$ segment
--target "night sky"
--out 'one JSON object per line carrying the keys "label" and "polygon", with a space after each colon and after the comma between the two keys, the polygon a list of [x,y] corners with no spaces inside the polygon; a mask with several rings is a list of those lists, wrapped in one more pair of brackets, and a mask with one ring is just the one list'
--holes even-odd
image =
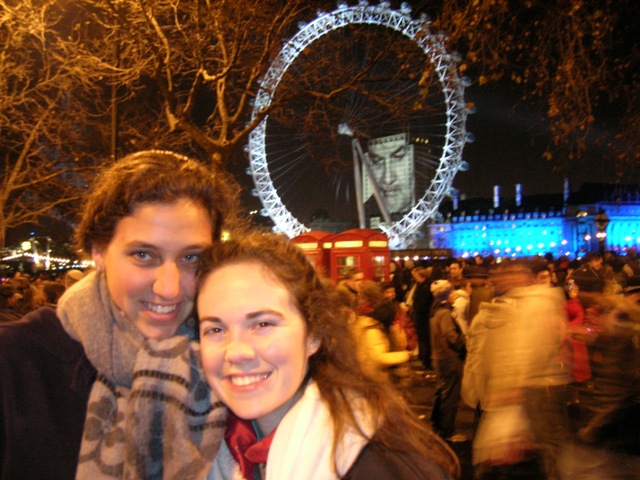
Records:
{"label": "night sky", "polygon": [[592,144],[586,160],[572,165],[570,172],[554,173],[552,163],[542,157],[549,140],[548,128],[541,120],[541,115],[529,104],[523,104],[517,96],[500,87],[480,88],[472,86],[466,90],[465,99],[476,104],[476,112],[468,117],[466,129],[474,135],[475,142],[466,145],[462,156],[471,166],[468,171],[458,173],[453,185],[469,198],[493,196],[493,185],[500,185],[502,196],[514,196],[515,184],[522,183],[523,195],[554,193],[562,192],[564,176],[569,176],[572,191],[578,190],[583,182],[604,182],[613,180],[612,168],[602,161],[603,152]]}

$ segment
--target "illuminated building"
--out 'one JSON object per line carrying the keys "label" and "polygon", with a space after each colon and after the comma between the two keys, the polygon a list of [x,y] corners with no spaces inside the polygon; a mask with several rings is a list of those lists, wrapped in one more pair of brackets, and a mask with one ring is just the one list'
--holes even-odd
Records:
{"label": "illuminated building", "polygon": [[[640,248],[640,187],[596,184],[585,184],[576,193],[569,193],[566,181],[564,194],[521,197],[521,187],[517,186],[515,198],[500,198],[499,187],[495,187],[493,201],[486,199],[462,200],[454,199],[441,205],[440,212],[444,220],[429,225],[432,248],[449,248],[457,256],[470,257],[478,254],[485,256],[490,254],[496,257],[522,257],[550,253],[556,258],[562,255],[572,258],[579,258],[589,251],[596,251],[601,247],[623,254],[628,248]],[[601,210],[605,212],[609,222],[604,233],[596,228],[596,217]]]}

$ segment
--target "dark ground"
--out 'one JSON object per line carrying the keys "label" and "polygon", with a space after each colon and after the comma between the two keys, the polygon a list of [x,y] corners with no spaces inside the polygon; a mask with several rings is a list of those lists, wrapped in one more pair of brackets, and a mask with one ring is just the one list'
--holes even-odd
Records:
{"label": "dark ground", "polygon": [[[471,480],[478,478],[485,480],[506,480],[510,479],[535,480],[544,480],[546,476],[541,472],[537,458],[531,461],[506,468],[504,467],[499,471],[484,472],[481,477],[475,477],[472,462],[472,440],[474,429],[474,410],[466,405],[461,401],[456,422],[458,433],[465,435],[468,440],[449,444],[458,456],[462,469],[461,480]],[[413,409],[425,422],[429,423],[430,416],[434,401],[436,380],[434,372],[421,369],[418,361],[412,364],[413,375],[411,383],[407,390],[407,396]]]}

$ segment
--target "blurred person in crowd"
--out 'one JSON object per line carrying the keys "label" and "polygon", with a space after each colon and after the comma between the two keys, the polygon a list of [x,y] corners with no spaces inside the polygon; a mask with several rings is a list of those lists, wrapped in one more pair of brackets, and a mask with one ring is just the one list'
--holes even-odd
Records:
{"label": "blurred person in crowd", "polygon": [[616,255],[615,254],[607,264],[609,274],[608,278],[612,283],[612,293],[622,293],[626,285],[628,278],[633,275],[633,271],[623,257]]}
{"label": "blurred person in crowd", "polygon": [[92,256],[97,270],[65,291],[55,310],[44,307],[15,322],[0,326],[0,479],[87,478],[203,478],[220,444],[226,412],[212,394],[198,368],[199,358],[193,314],[196,272],[205,250],[220,238],[221,229],[233,215],[236,196],[228,179],[191,159],[166,151],[144,151],[124,157],[103,170],[88,193],[75,237],[78,247]]}
{"label": "blurred person in crowd", "polygon": [[430,274],[428,269],[424,267],[413,267],[412,272],[414,280],[414,284],[408,294],[405,302],[409,308],[409,315],[416,329],[418,340],[418,356],[423,366],[428,370],[432,370],[430,332],[429,326],[433,297],[430,288]]}
{"label": "blurred person in crowd", "polygon": [[472,323],[479,310],[480,305],[484,302],[490,302],[494,295],[494,291],[489,279],[489,274],[486,268],[479,266],[469,266],[465,268],[464,274],[464,278],[468,280],[471,288],[471,292],[469,296],[469,309],[468,316],[469,324]]}
{"label": "blurred person in crowd", "polygon": [[405,332],[394,322],[396,315],[396,307],[384,295],[380,284],[373,281],[364,281],[361,287],[360,296],[356,316],[352,325],[361,360],[364,364],[369,365],[372,371],[388,375],[393,380],[398,382],[405,381],[410,377],[409,355]]}
{"label": "blurred person in crowd", "polygon": [[455,477],[459,469],[455,455],[435,434],[416,418],[398,390],[386,380],[365,369],[357,357],[355,339],[350,333],[347,317],[354,313],[342,307],[336,290],[322,282],[302,252],[281,236],[255,234],[217,244],[202,271],[197,300],[203,370],[212,388],[230,410],[224,440],[208,478],[327,479],[360,479],[383,478],[406,479],[442,479]]}
{"label": "blurred person in crowd", "polygon": [[573,279],[576,284],[580,287],[583,292],[592,291],[602,291],[605,283],[604,279],[603,258],[598,252],[588,252],[585,256],[578,267],[568,275],[567,280]]}
{"label": "blurred person in crowd", "polygon": [[465,402],[472,407],[481,406],[482,414],[474,442],[473,462],[491,477],[491,465],[507,465],[527,460],[534,443],[540,450],[546,476],[550,479],[558,478],[557,461],[559,453],[571,440],[571,429],[567,417],[567,373],[563,360],[563,349],[568,335],[563,293],[557,289],[534,285],[531,266],[523,261],[504,261],[489,275],[497,296],[489,303],[483,303],[471,326],[468,342],[468,351],[463,380],[462,395]]}
{"label": "blurred person in crowd", "polygon": [[338,282],[337,287],[347,300],[349,298],[349,304],[356,310],[358,303],[358,298],[363,281],[364,283],[365,277],[363,271],[358,267],[350,267],[345,270],[343,279]]}
{"label": "blurred person in crowd", "polygon": [[69,288],[73,285],[79,281],[84,277],[84,273],[80,270],[76,269],[71,269],[66,271],[63,277],[63,281],[65,288]]}
{"label": "blurred person in crowd", "polygon": [[449,271],[449,266],[448,264],[449,260],[443,259],[434,259],[430,264],[431,272],[430,279],[432,282],[434,281],[443,279],[448,280],[450,276]]}
{"label": "blurred person in crowd", "polygon": [[460,283],[463,277],[464,264],[465,263],[457,259],[452,259],[448,264],[448,272],[449,270],[448,280],[456,290],[460,288]]}
{"label": "blurred person in crowd", "polygon": [[43,292],[45,296],[46,301],[45,305],[55,309],[59,300],[66,289],[64,285],[56,281],[47,281],[43,286]]}
{"label": "blurred person in crowd", "polygon": [[34,289],[32,289],[28,275],[24,274],[19,274],[19,272],[9,282],[17,294],[15,307],[18,312],[22,316],[36,309],[37,308],[38,298],[34,296]]}
{"label": "blurred person in crowd", "polygon": [[412,272],[413,268],[416,266],[413,260],[407,259],[402,262],[402,268],[400,272],[394,276],[393,282],[396,286],[396,298],[400,301],[406,303],[407,296],[414,285],[414,280]]}
{"label": "blurred person in crowd", "polygon": [[564,286],[566,283],[567,277],[569,273],[569,268],[570,262],[568,257],[563,255],[559,257],[556,261],[554,270],[555,270],[557,281],[557,286]]}
{"label": "blurred person in crowd", "polygon": [[397,301],[396,296],[395,288],[393,284],[389,282],[385,282],[381,286],[384,297],[393,305],[396,311],[394,319],[394,324],[401,328],[405,335],[406,339],[406,349],[411,352],[417,349],[418,343],[418,339],[415,327],[408,314],[408,309],[404,303]]}
{"label": "blurred person in crowd", "polygon": [[571,385],[570,393],[571,403],[575,405],[580,404],[580,397],[585,395],[590,386],[588,382],[591,378],[590,358],[587,346],[583,338],[586,326],[584,321],[585,317],[584,307],[580,298],[580,287],[576,284],[574,280],[569,280],[565,288],[566,297],[565,308],[568,320],[569,330],[569,347],[567,363],[571,367],[569,372]]}
{"label": "blurred person in crowd", "polygon": [[452,297],[453,318],[459,327],[462,333],[466,336],[469,329],[470,319],[469,315],[470,309],[470,299],[472,291],[472,286],[471,281],[467,278],[460,279],[459,288],[454,290]]}
{"label": "blurred person in crowd", "polygon": [[539,285],[550,287],[554,286],[552,279],[552,273],[548,266],[545,262],[538,261],[534,261],[532,268],[532,272],[534,276],[534,284]]}
{"label": "blurred person in crowd", "polygon": [[565,451],[560,462],[560,468],[564,478],[573,480],[610,478],[615,479],[640,479],[640,431],[638,427],[640,418],[640,303],[640,277],[631,277],[622,296],[592,293],[584,297],[587,328],[584,332],[584,339],[590,343],[592,386],[587,392],[587,410],[583,415],[586,419],[578,434],[578,441]]}
{"label": "blurred person in crowd", "polygon": [[460,398],[460,389],[464,358],[466,354],[465,337],[453,318],[452,300],[455,294],[453,285],[447,280],[440,279],[433,282],[430,287],[433,295],[434,308],[430,323],[431,357],[436,373],[437,380],[434,405],[432,410],[431,419],[434,429],[444,438],[452,442],[467,441],[465,436],[456,433],[455,424]]}
{"label": "blurred person in crowd", "polygon": [[8,281],[7,283],[0,285],[0,323],[16,321],[20,319],[21,315],[16,307],[18,299],[17,296],[19,295]]}
{"label": "blurred person in crowd", "polygon": [[396,269],[391,281],[395,289],[395,297],[397,301],[404,302],[407,293],[411,287],[413,280],[409,271],[410,267],[407,266],[407,262],[399,260],[394,262],[396,265]]}
{"label": "blurred person in crowd", "polygon": [[638,260],[636,247],[630,247],[626,253],[625,260],[631,271],[632,272],[630,276],[640,276],[640,263]]}

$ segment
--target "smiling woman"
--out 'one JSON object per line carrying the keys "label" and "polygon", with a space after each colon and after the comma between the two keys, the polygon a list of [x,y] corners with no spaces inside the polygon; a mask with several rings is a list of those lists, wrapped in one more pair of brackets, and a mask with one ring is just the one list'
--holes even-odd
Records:
{"label": "smiling woman", "polygon": [[348,313],[335,288],[320,279],[303,253],[281,236],[256,233],[215,245],[202,270],[197,300],[203,370],[208,383],[230,411],[224,441],[207,478],[212,479],[358,479],[389,478],[400,479],[445,479],[455,477],[458,471],[457,459],[448,447],[416,418],[393,385],[369,372],[359,363],[355,339],[349,330]]}
{"label": "smiling woman", "polygon": [[206,249],[219,240],[221,229],[233,216],[235,201],[229,187],[232,183],[193,160],[171,152],[147,151],[128,156],[103,171],[89,192],[76,234],[78,246],[93,257],[97,270],[68,289],[59,301],[57,312],[46,308],[33,312],[20,321],[0,326],[0,479],[81,478],[195,478],[207,472],[219,446],[226,413],[199,374],[199,356],[192,315],[196,283],[196,271]]}

